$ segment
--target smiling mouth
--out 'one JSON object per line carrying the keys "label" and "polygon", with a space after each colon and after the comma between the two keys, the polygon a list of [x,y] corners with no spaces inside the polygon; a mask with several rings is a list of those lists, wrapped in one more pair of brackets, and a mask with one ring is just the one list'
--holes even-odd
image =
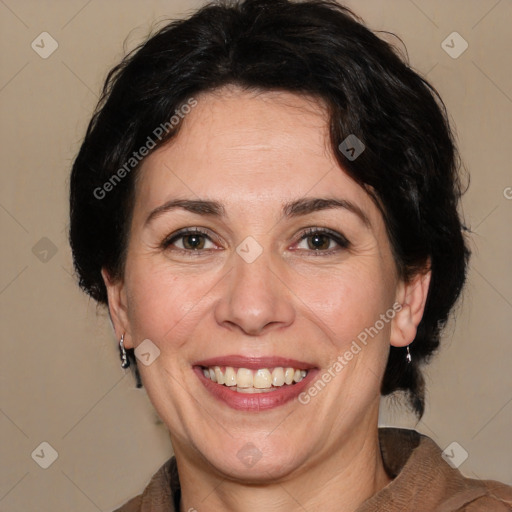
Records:
{"label": "smiling mouth", "polygon": [[254,370],[246,368],[240,368],[228,366],[200,366],[204,376],[213,382],[228,388],[234,392],[251,394],[254,393],[266,393],[278,390],[280,388],[292,386],[301,381],[307,376],[308,370],[285,367],[263,368]]}

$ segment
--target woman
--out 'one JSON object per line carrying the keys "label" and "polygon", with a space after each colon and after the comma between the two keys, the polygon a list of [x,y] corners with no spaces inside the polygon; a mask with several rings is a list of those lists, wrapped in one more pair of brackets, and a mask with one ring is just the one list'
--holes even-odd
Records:
{"label": "woman", "polygon": [[434,442],[412,430],[378,429],[379,396],[403,390],[419,418],[424,412],[424,385],[420,367],[438,347],[440,332],[464,284],[468,255],[456,206],[460,196],[456,152],[443,105],[433,88],[401,61],[392,48],[365,28],[351,12],[333,2],[292,3],[285,0],[249,0],[208,5],[188,19],[167,25],[113,69],[72,170],[70,239],[81,287],[100,303],[107,305],[119,341],[122,367],[132,366],[170,433],[175,455],[154,476],[143,494],[121,507],[119,511],[316,510],[356,511],[511,510],[512,489],[497,482],[469,480],[446,462]]}

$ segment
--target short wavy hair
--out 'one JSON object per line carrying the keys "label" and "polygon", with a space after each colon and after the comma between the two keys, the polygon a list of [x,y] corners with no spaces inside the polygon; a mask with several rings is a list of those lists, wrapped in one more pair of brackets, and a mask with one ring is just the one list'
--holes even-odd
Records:
{"label": "short wavy hair", "polygon": [[[157,126],[163,126],[191,96],[232,85],[255,91],[279,90],[316,98],[327,106],[331,147],[342,169],[370,194],[383,214],[399,274],[406,281],[418,272],[431,269],[431,282],[424,313],[411,349],[412,363],[407,364],[404,348],[391,347],[381,389],[383,396],[402,389],[419,418],[424,413],[425,387],[421,367],[438,348],[442,330],[465,282],[469,252],[457,208],[461,193],[459,174],[460,162],[444,104],[435,89],[410,67],[399,51],[367,28],[350,10],[333,1],[246,0],[217,2],[206,5],[188,18],[170,22],[132,51],[108,74],[101,97],[72,168],[70,184],[70,242],[80,287],[101,304],[108,304],[107,293],[100,271],[104,266],[114,278],[122,277],[135,194],[135,181],[140,164],[115,183],[106,197],[99,197],[98,191],[123,167],[137,149],[144,145]],[[354,161],[337,148],[351,133],[363,142],[366,150]],[[155,146],[159,146],[178,134],[180,124],[166,130]],[[133,349],[129,353],[140,386]]]}

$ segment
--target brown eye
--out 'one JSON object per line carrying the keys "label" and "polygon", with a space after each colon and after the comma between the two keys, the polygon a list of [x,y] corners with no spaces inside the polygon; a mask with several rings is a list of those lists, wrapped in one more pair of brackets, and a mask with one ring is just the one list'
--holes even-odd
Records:
{"label": "brown eye", "polygon": [[204,249],[205,243],[205,235],[191,234],[182,237],[183,243],[183,248],[191,250],[199,250]]}
{"label": "brown eye", "polygon": [[318,233],[318,234],[311,235],[306,238],[308,242],[308,248],[312,250],[326,250],[330,248],[330,243],[332,240],[331,238],[323,234]]}
{"label": "brown eye", "polygon": [[191,252],[197,252],[216,248],[209,235],[196,228],[192,230],[184,230],[174,234],[170,235],[167,239],[162,242],[162,248],[171,250],[175,250]]}
{"label": "brown eye", "polygon": [[312,251],[318,253],[332,254],[333,253],[349,247],[350,243],[344,236],[339,233],[328,230],[315,228],[310,228],[302,235],[297,246],[298,249],[308,251]]}

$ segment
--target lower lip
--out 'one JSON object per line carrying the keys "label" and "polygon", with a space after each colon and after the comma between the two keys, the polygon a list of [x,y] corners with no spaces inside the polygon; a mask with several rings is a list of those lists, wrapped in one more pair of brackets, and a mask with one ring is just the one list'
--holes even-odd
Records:
{"label": "lower lip", "polygon": [[227,386],[218,384],[205,377],[201,367],[195,367],[194,370],[205,387],[209,391],[219,400],[225,403],[233,409],[245,411],[257,411],[268,410],[283,405],[297,397],[304,389],[308,387],[318,371],[317,369],[310,369],[305,378],[301,381],[292,385],[284,385],[274,391],[259,393],[240,393]]}

